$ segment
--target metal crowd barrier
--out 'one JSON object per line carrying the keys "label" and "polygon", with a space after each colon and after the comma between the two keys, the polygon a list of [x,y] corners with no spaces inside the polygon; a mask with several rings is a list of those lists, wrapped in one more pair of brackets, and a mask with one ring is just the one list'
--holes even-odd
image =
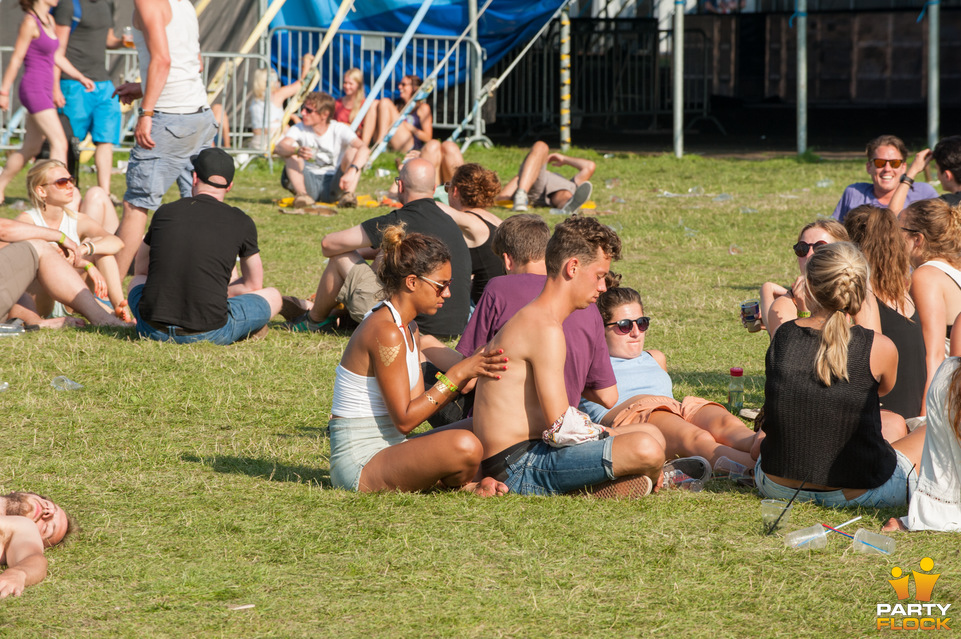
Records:
{"label": "metal crowd barrier", "polygon": [[[658,117],[672,113],[671,42],[670,32],[658,32],[656,21],[651,19],[571,19],[571,98],[573,127],[577,128],[585,121],[607,127],[627,123],[635,124],[638,118],[648,118],[651,128],[657,128]],[[559,123],[559,24],[555,22],[501,86],[496,95],[496,118],[509,121],[515,130],[526,134],[555,129]],[[701,30],[685,30],[685,113],[699,118],[709,118],[711,70],[710,63],[711,41]],[[506,68],[510,59],[498,61],[490,73],[496,75]],[[667,46],[660,44],[666,36]]]}
{"label": "metal crowd barrier", "polygon": [[[428,101],[432,109],[434,129],[455,129],[471,110],[479,90],[484,52],[476,41],[466,38],[457,45],[449,61],[437,78],[444,89],[432,93]],[[352,67],[364,69],[364,83],[366,91],[373,85],[403,34],[395,33],[338,30],[320,65],[322,81],[319,90],[323,90],[328,79],[332,95],[339,96],[343,72]],[[295,80],[302,53],[316,51],[327,29],[286,26],[272,29],[269,36],[271,58],[280,69],[283,85]],[[415,35],[407,46],[394,71],[378,97],[397,94],[397,86],[404,75],[410,70],[423,79],[430,75],[437,61],[444,57],[457,40],[455,36],[431,36]],[[478,134],[483,133],[483,122],[478,117],[472,130],[479,128]],[[466,74],[457,73],[462,66],[468,70]]]}

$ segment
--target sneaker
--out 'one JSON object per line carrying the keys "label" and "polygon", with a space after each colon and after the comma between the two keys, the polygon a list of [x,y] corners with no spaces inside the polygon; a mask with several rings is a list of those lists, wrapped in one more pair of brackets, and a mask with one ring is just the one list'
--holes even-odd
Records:
{"label": "sneaker", "polygon": [[294,198],[293,205],[294,208],[304,208],[312,206],[315,204],[315,200],[306,194],[299,194]]}
{"label": "sneaker", "polygon": [[593,188],[591,182],[587,181],[578,186],[571,198],[564,206],[562,210],[564,214],[570,214],[575,212],[581,208],[590,198],[592,193]]}
{"label": "sneaker", "polygon": [[352,192],[346,192],[342,194],[337,203],[337,208],[356,208],[358,203],[355,194]]}
{"label": "sneaker", "polygon": [[586,496],[598,499],[636,499],[644,497],[650,494],[653,488],[653,481],[645,475],[630,475],[585,488],[583,492]]}
{"label": "sneaker", "polygon": [[664,481],[665,487],[686,487],[695,488],[699,485],[703,488],[703,482],[707,481],[712,476],[712,466],[708,460],[699,456],[692,456],[668,461],[663,465]]}
{"label": "sneaker", "polygon": [[527,192],[519,189],[517,189],[513,197],[513,210],[519,212],[523,212],[528,210],[529,204]]}
{"label": "sneaker", "polygon": [[329,317],[319,323],[314,321],[309,317],[309,313],[305,313],[294,320],[287,321],[281,324],[281,328],[294,332],[329,332],[335,327],[336,317]]}

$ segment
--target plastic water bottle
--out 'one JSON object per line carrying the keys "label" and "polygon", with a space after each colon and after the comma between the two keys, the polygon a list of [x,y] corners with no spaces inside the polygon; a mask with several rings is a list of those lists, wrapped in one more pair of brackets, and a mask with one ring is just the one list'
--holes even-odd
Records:
{"label": "plastic water bottle", "polygon": [[743,373],[743,369],[739,367],[732,367],[730,371],[731,378],[729,383],[728,396],[728,410],[736,416],[743,407],[743,396],[744,392]]}
{"label": "plastic water bottle", "polygon": [[52,380],[51,385],[53,387],[57,390],[62,390],[75,391],[83,388],[82,385],[64,376],[57,376]]}

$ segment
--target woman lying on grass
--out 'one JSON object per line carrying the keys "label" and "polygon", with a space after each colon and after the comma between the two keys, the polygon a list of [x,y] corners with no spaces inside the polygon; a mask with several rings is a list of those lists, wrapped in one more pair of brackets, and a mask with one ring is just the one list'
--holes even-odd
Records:
{"label": "woman lying on grass", "polygon": [[640,295],[635,289],[619,287],[620,275],[608,274],[607,291],[600,294],[596,303],[605,325],[605,336],[617,382],[619,394],[618,405],[608,411],[604,406],[585,400],[581,401],[580,408],[590,416],[593,422],[612,427],[618,427],[625,424],[646,422],[658,428],[668,461],[677,456],[701,456],[713,464],[723,455],[751,468],[754,462],[750,453],[756,435],[721,405],[704,399],[689,396],[678,402],[673,397],[672,381],[666,370],[666,357],[661,351],[644,349],[645,336],[651,320],[645,316]]}
{"label": "woman lying on grass", "polygon": [[498,372],[505,370],[507,358],[480,351],[452,366],[438,382],[426,390],[419,361],[419,333],[413,319],[419,314],[435,314],[450,295],[451,267],[449,249],[437,238],[417,233],[406,234],[402,225],[391,226],[384,232],[382,246],[383,258],[378,270],[385,301],[373,309],[354,332],[336,369],[331,420],[329,426],[331,445],[331,480],[334,487],[367,492],[390,490],[419,491],[439,485],[452,488],[461,487],[486,497],[508,492],[505,485],[490,478],[475,481],[484,450],[480,442],[468,429],[436,431],[408,440],[406,436],[455,395],[460,387],[479,375],[498,379]]}
{"label": "woman lying on grass", "polygon": [[886,507],[905,505],[918,479],[915,469],[920,460],[925,428],[921,427],[892,445],[882,437],[879,395],[886,395],[896,382],[898,352],[891,339],[850,322],[861,308],[868,293],[868,266],[863,256],[852,243],[841,242],[818,247],[806,264],[806,289],[816,305],[810,317],[783,324],[774,336],[766,356],[766,377],[763,434],[754,479],[761,494],[766,498],[789,499],[797,492],[797,499],[831,507],[859,506]]}
{"label": "woman lying on grass", "polygon": [[820,219],[803,227],[793,248],[797,258],[800,274],[792,285],[786,287],[770,282],[764,283],[760,290],[760,309],[764,325],[772,338],[779,326],[788,321],[795,319],[810,312],[804,281],[805,265],[815,247],[839,241],[848,241],[849,237],[843,226],[835,220]]}
{"label": "woman lying on grass", "polygon": [[911,497],[908,515],[899,519],[892,517],[884,527],[885,531],[902,530],[931,530],[961,532],[961,359],[951,356],[943,362],[933,379],[928,395],[927,432],[924,443],[916,489]]}

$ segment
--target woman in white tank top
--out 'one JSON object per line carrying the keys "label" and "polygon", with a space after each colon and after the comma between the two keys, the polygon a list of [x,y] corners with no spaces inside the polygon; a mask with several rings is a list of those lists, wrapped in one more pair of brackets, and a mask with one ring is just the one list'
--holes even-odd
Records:
{"label": "woman in white tank top", "polygon": [[449,367],[446,375],[426,389],[421,373],[418,345],[419,335],[413,320],[418,314],[435,314],[450,295],[451,266],[449,249],[437,238],[416,233],[406,234],[402,226],[391,226],[383,233],[383,259],[378,271],[386,301],[371,311],[351,337],[336,372],[331,419],[329,425],[331,445],[331,479],[334,487],[369,492],[388,490],[417,491],[439,486],[467,489],[485,496],[506,493],[506,485],[489,478],[479,479],[477,475],[484,448],[469,429],[437,430],[409,440],[406,436],[457,393],[459,388],[478,375],[498,378],[498,372],[506,369],[506,358],[478,353]]}
{"label": "woman in white tank top", "polygon": [[[41,160],[36,163],[27,175],[27,185],[28,195],[34,208],[24,212],[16,218],[19,222],[58,229],[78,245],[85,261],[81,274],[94,294],[102,300],[108,299],[115,314],[126,321],[132,321],[123,293],[121,276],[114,256],[123,246],[123,242],[90,216],[72,210],[77,190],[65,165],[58,160]],[[40,316],[63,317],[63,312],[56,312],[54,301],[44,291],[38,291],[34,296],[36,311]]]}
{"label": "woman in white tank top", "polygon": [[904,233],[914,270],[911,279],[911,296],[915,302],[920,319],[926,352],[926,373],[925,396],[935,373],[943,361],[949,349],[952,327],[961,312],[961,230],[961,209],[952,207],[943,200],[937,198],[915,202],[903,209],[898,215],[902,233]]}

